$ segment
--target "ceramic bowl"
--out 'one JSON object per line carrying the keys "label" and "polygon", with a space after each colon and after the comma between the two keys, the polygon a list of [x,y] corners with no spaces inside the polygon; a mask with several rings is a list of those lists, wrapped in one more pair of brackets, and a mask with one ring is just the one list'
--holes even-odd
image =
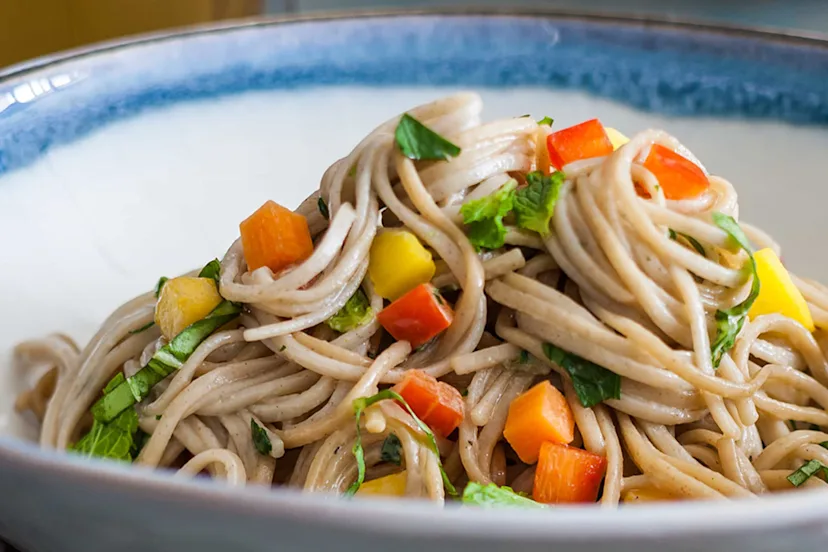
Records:
{"label": "ceramic bowl", "polygon": [[193,481],[37,449],[30,420],[13,412],[14,397],[33,378],[12,363],[11,348],[20,339],[62,330],[83,343],[115,306],[152,286],[160,275],[180,273],[222,254],[237,233],[237,222],[268,198],[294,206],[317,186],[323,170],[381,121],[412,106],[459,89],[479,89],[485,101],[485,116],[551,115],[561,127],[595,116],[629,133],[661,126],[680,138],[713,172],[732,179],[740,193],[742,217],[767,229],[783,243],[786,260],[800,275],[828,278],[828,258],[817,245],[828,229],[824,160],[828,145],[828,43],[819,39],[697,25],[580,15],[426,13],[268,20],[201,28],[111,43],[31,62],[0,72],[0,508],[0,534],[30,552],[161,551],[191,552],[262,551],[504,551],[521,550],[636,551],[766,551],[822,549],[828,533],[828,494],[794,493],[750,502],[669,504],[612,511],[595,508],[562,508],[547,512],[441,509],[414,501],[348,501],[279,490],[230,491],[218,483]]}

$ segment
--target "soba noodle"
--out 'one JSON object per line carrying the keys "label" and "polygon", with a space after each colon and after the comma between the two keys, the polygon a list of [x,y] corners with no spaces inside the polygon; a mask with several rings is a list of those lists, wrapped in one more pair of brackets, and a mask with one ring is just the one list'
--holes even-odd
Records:
{"label": "soba noodle", "polygon": [[[608,155],[567,163],[549,231],[541,234],[518,227],[507,215],[503,247],[478,251],[469,240],[460,206],[490,196],[531,171],[549,169],[545,140],[551,130],[527,117],[480,123],[481,98],[467,92],[412,109],[408,114],[462,150],[448,161],[415,161],[403,155],[394,136],[400,117],[382,124],[324,173],[318,190],[295,210],[306,218],[315,249],[306,260],[276,275],[266,268],[249,272],[241,239],[232,244],[221,262],[219,289],[224,300],[243,305],[242,314],[207,337],[174,373],[156,385],[136,406],[143,441],[133,455],[136,465],[176,469],[182,477],[205,472],[232,485],[261,484],[343,493],[357,480],[355,402],[398,383],[414,368],[463,390],[463,419],[455,433],[437,439],[438,455],[419,421],[393,400],[381,400],[366,408],[359,427],[368,481],[405,471],[404,495],[441,502],[448,496],[446,480],[461,490],[468,481],[506,485],[531,494],[536,468],[521,461],[503,436],[511,402],[541,381],[551,381],[563,394],[575,421],[575,438],[569,445],[607,458],[600,504],[609,506],[655,496],[663,499],[742,498],[795,488],[788,477],[804,465],[828,465],[828,431],[828,333],[828,289],[813,281],[793,277],[818,327],[813,333],[791,317],[772,313],[748,318],[717,367],[710,352],[717,333],[716,315],[745,301],[753,280],[744,273],[749,254],[733,247],[732,236],[713,220],[715,212],[738,219],[737,194],[729,182],[709,175],[709,188],[695,199],[667,200],[657,177],[641,163],[656,143],[703,167],[677,140],[661,130],[645,130]],[[90,408],[114,375],[134,376],[167,341],[153,322],[157,297],[149,291],[117,309],[83,349],[62,334],[22,343],[16,353],[29,362],[52,367],[33,388],[19,397],[17,409],[31,410],[40,421],[40,446],[68,450],[91,426]],[[376,316],[387,305],[368,276],[371,243],[386,228],[403,228],[416,235],[438,261],[432,283],[453,299],[454,319],[446,331],[417,350],[404,340],[391,344]],[[620,395],[586,407],[560,357],[549,354],[549,345],[620,376]],[[359,289],[365,293],[372,312],[362,324],[341,334],[325,324]],[[780,250],[761,230],[742,225],[756,245]],[[390,435],[395,435],[401,459],[390,462],[383,447]],[[821,478],[811,476],[803,487],[826,486]]]}

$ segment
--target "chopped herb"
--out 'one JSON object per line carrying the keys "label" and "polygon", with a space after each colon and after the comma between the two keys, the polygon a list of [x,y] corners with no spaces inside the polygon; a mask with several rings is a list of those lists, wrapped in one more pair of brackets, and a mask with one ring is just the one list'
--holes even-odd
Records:
{"label": "chopped herb", "polygon": [[810,425],[809,423],[809,429],[813,431],[821,431],[821,427],[819,425],[811,423]]}
{"label": "chopped herb", "polygon": [[258,452],[263,455],[269,455],[272,450],[272,443],[265,429],[258,425],[252,417],[250,422],[252,435],[253,444]]}
{"label": "chopped herb", "polygon": [[346,496],[353,496],[358,490],[364,481],[366,468],[364,457],[364,451],[361,441],[360,421],[364,410],[370,406],[382,400],[391,399],[397,401],[408,413],[422,432],[426,435],[431,452],[435,454],[444,484],[449,495],[456,496],[457,492],[443,468],[435,435],[427,425],[419,419],[402,396],[391,389],[385,389],[370,397],[362,397],[353,401],[353,406],[356,422],[356,436],[352,451],[357,463],[358,470],[357,479],[346,491]]}
{"label": "chopped herb", "polygon": [[543,343],[543,352],[551,361],[556,363],[568,373],[580,402],[585,407],[592,407],[607,399],[619,399],[621,395],[621,380],[620,376],[603,367],[548,343]]}
{"label": "chopped herb", "polygon": [[[350,177],[355,177],[357,173],[357,165],[355,162],[350,168],[347,174]],[[323,217],[325,213],[323,211]]]}
{"label": "chopped herb", "polygon": [[156,420],[161,420],[162,416],[161,414],[157,415],[155,417]]}
{"label": "chopped herb", "polygon": [[155,287],[155,297],[158,298],[164,285],[169,279],[169,278],[163,276],[161,277],[160,277]]}
{"label": "chopped herb", "polygon": [[530,358],[529,352],[525,350],[521,350],[518,359],[520,364],[525,364],[529,362]]}
{"label": "chopped herb", "polygon": [[518,118],[526,118],[531,117],[531,114],[526,114],[522,115],[517,117]]}
{"label": "chopped herb", "polygon": [[734,346],[736,338],[743,326],[749,310],[760,293],[760,283],[755,262],[749,241],[737,222],[730,216],[719,213],[713,213],[712,217],[715,224],[726,232],[733,241],[749,255],[748,270],[752,279],[751,289],[747,298],[740,304],[725,310],[717,310],[715,317],[717,331],[715,339],[711,347],[711,354],[714,367],[718,367],[724,354]]}
{"label": "chopped herb", "polygon": [[467,397],[469,393],[469,392],[468,388],[464,388],[461,392],[461,396],[463,397]]}
{"label": "chopped herb", "polygon": [[339,332],[344,333],[366,324],[372,320],[373,312],[367,297],[360,288],[347,300],[346,304],[325,323],[332,329]]}
{"label": "chopped herb", "polygon": [[198,277],[212,279],[218,284],[220,279],[220,275],[221,265],[218,259],[214,259],[204,266],[198,275]]}
{"label": "chopped herb", "polygon": [[683,233],[678,233],[672,229],[669,229],[669,235],[671,240],[678,241],[679,236],[683,237],[701,256],[706,256],[705,250],[701,243],[691,236]]}
{"label": "chopped herb", "polygon": [[146,433],[142,429],[138,428],[134,436],[133,441],[132,458],[135,459],[151,438],[151,434]]}
{"label": "chopped herb", "polygon": [[[134,408],[126,408],[107,422],[93,420],[92,429],[70,448],[74,452],[90,457],[105,458],[130,462],[137,452],[135,437],[138,427],[138,416]],[[104,396],[107,396],[125,382],[124,373],[118,373],[107,385],[103,390]]]}
{"label": "chopped herb", "polygon": [[655,191],[659,191],[661,188],[661,186],[660,185],[656,183],[654,186]]}
{"label": "chopped herb", "polygon": [[554,207],[564,181],[564,174],[558,171],[548,176],[538,171],[527,173],[526,178],[528,185],[515,193],[514,208],[517,225],[522,228],[538,232],[545,237],[549,232],[549,223],[554,211]]}
{"label": "chopped herb", "polygon": [[282,345],[279,350],[279,352],[281,352],[287,349],[286,345]]}
{"label": "chopped herb", "polygon": [[546,125],[551,127],[555,120],[548,116],[544,116],[543,118],[537,121],[538,126],[539,125]]}
{"label": "chopped herb", "polygon": [[824,441],[818,444],[820,445],[820,446],[824,448],[828,449],[828,441]]}
{"label": "chopped herb", "polygon": [[488,196],[465,203],[460,210],[464,224],[468,226],[468,236],[470,241],[478,250],[482,248],[495,249],[502,247],[505,242],[506,230],[502,220],[513,208],[515,196],[514,190],[517,186],[516,180],[511,180],[498,190]]}
{"label": "chopped herb", "polygon": [[154,325],[156,323],[153,321],[149,322],[143,326],[137,329],[129,331],[130,334],[137,334],[141,333],[145,331]]}
{"label": "chopped herb", "polygon": [[402,457],[401,455],[402,451],[402,445],[399,439],[395,434],[392,433],[387,436],[382,445],[381,452],[381,460],[385,462],[389,462],[397,465],[401,465]]}
{"label": "chopped herb", "polygon": [[468,483],[463,492],[462,499],[463,504],[484,507],[514,507],[547,508],[544,504],[539,503],[525,496],[521,493],[517,493],[508,486],[500,487],[493,483],[485,485],[473,481]]}
{"label": "chopped herb", "polygon": [[395,138],[400,151],[408,158],[414,160],[446,160],[460,154],[461,149],[430,129],[408,114],[403,114],[395,131]]}
{"label": "chopped herb", "polygon": [[371,359],[376,359],[376,353],[372,351],[368,351],[367,353],[367,357]]}
{"label": "chopped herb", "polygon": [[323,198],[319,197],[317,202],[317,206],[319,211],[325,220],[329,220],[330,215],[329,210],[327,204]]}
{"label": "chopped herb", "polygon": [[818,460],[813,459],[786,477],[790,483],[796,487],[798,487],[805,483],[809,478],[822,471],[823,478],[828,477],[828,468]]}

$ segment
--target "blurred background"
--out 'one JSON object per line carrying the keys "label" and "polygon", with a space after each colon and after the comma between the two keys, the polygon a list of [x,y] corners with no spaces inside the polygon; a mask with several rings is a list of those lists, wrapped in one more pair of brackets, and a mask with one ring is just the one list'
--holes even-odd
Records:
{"label": "blurred background", "polygon": [[828,33],[828,0],[507,0],[306,0],[0,0],[0,67],[49,53],[128,35],[194,24],[265,14],[307,13],[323,11],[412,7],[459,7],[473,5],[503,9],[524,7],[540,9],[565,9],[620,14],[652,15],[663,18],[688,18],[701,21],[788,29],[811,32]]}

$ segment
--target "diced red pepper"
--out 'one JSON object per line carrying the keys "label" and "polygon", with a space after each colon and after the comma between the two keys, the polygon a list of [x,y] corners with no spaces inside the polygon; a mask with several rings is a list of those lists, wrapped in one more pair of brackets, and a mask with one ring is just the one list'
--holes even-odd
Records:
{"label": "diced red pepper", "polygon": [[[696,198],[709,188],[709,180],[700,167],[691,161],[670,149],[659,144],[654,144],[643,165],[647,169],[654,175],[663,191],[666,199],[677,200]],[[642,188],[638,187],[639,195],[646,197],[649,196]]]}
{"label": "diced red pepper", "polygon": [[575,161],[609,155],[614,151],[612,144],[601,122],[596,118],[550,134],[547,138],[547,146],[551,162],[557,169],[561,169],[566,165]]}
{"label": "diced red pepper", "polygon": [[552,442],[546,442],[541,447],[535,475],[532,498],[538,502],[554,504],[595,502],[606,469],[607,461],[605,457],[580,449]]}
{"label": "diced red pepper", "polygon": [[419,370],[409,370],[400,383],[395,386],[394,390],[402,396],[418,417],[436,433],[444,437],[450,435],[460,424],[464,417],[464,401],[459,391],[449,384],[440,382],[433,377]]}
{"label": "diced red pepper", "polygon": [[398,341],[407,341],[415,348],[427,342],[449,327],[453,319],[453,311],[446,301],[441,296],[436,288],[429,284],[420,284],[382,310],[377,317],[381,325]]}

